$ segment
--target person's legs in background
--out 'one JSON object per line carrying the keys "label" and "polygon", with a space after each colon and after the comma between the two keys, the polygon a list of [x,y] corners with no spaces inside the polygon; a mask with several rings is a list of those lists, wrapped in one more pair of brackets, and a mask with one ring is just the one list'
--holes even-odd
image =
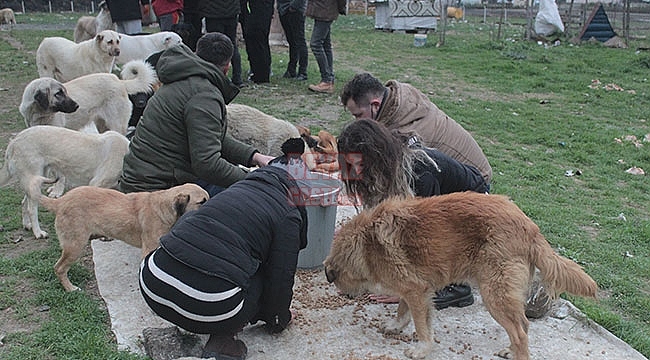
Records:
{"label": "person's legs in background", "polygon": [[238,45],[237,36],[237,32],[238,18],[234,18],[222,19],[206,18],[206,32],[219,32],[224,34],[229,37],[233,44],[234,50],[231,61],[232,67],[231,79],[234,84],[239,87],[243,86],[242,75],[241,57]]}
{"label": "person's legs in background", "polygon": [[177,24],[183,21],[183,13],[179,11],[175,11],[171,13],[158,16],[158,20],[160,28],[160,31],[172,31],[173,25]]}
{"label": "person's legs in background", "polygon": [[[307,68],[308,54],[304,34],[304,26],[305,16],[299,12],[290,12],[280,17],[280,21],[289,44],[289,62],[284,77],[291,78],[295,78],[298,80],[307,80]],[[298,65],[298,70],[296,74],[296,68]]]}
{"label": "person's legs in background", "polygon": [[123,34],[132,35],[142,33],[142,20],[140,19],[133,20],[123,21],[116,23],[116,31]]}
{"label": "person's legs in background", "polygon": [[310,85],[309,89],[316,92],[333,93],[334,89],[333,59],[331,45],[330,34],[332,21],[324,21],[314,20],[314,25],[310,42],[310,47],[315,58],[318,64],[321,77],[321,83],[314,85]]}
{"label": "person's legs in background", "polygon": [[249,3],[250,12],[245,21],[246,27],[245,31],[246,37],[245,39],[250,67],[252,73],[251,80],[255,83],[268,83],[270,79],[271,59],[269,40],[268,40],[273,12],[274,0],[257,0]]}

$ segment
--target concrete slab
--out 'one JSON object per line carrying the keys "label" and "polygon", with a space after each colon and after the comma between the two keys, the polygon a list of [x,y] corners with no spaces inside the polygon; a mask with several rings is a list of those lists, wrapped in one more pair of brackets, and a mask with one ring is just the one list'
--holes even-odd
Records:
{"label": "concrete slab", "polygon": [[[339,296],[334,286],[328,284],[321,270],[299,270],[296,279],[292,308],[300,314],[285,332],[277,335],[269,335],[259,326],[247,326],[240,337],[248,346],[250,360],[302,359],[343,359],[350,360],[373,359],[380,360],[405,359],[404,351],[413,345],[414,326],[410,324],[400,336],[386,337],[378,331],[380,323],[395,315],[397,305],[371,303],[363,299],[349,299]],[[142,331],[146,328],[164,328],[173,326],[151,312],[140,295],[138,286],[139,250],[116,240],[108,242],[93,240],[92,245],[95,269],[99,290],[107,305],[112,325],[119,347],[140,354],[144,354]],[[531,358],[538,359],[645,360],[644,356],[597,324],[587,318],[569,302],[560,299],[556,302],[550,316],[531,321],[529,336]],[[507,334],[488,314],[479,295],[475,292],[476,304],[461,309],[451,308],[436,313],[433,321],[437,348],[431,359],[500,359],[494,354],[509,344]],[[354,212],[350,208],[342,207],[339,211],[339,222]]]}

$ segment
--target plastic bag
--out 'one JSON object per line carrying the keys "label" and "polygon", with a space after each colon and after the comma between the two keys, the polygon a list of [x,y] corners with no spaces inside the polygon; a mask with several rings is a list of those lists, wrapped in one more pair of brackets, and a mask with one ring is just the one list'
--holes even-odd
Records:
{"label": "plastic bag", "polygon": [[562,33],[564,32],[564,26],[561,17],[560,17],[557,5],[554,0],[540,0],[539,10],[535,19],[534,30],[539,35],[546,36],[557,32]]}

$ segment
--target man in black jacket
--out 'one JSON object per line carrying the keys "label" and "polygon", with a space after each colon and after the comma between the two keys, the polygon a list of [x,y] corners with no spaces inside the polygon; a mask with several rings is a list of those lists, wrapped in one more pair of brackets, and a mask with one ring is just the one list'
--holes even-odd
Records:
{"label": "man in black jacket", "polygon": [[207,32],[219,32],[228,36],[233,44],[234,50],[231,60],[231,67],[232,71],[231,78],[233,84],[240,88],[244,86],[242,78],[241,56],[239,50],[237,38],[238,17],[240,13],[240,5],[239,0],[209,0],[201,2],[201,14],[205,19]]}
{"label": "man in black jacket", "polygon": [[[282,332],[294,317],[290,307],[299,251],[307,245],[307,217],[304,205],[309,189],[303,189],[306,183],[293,174],[305,174],[309,171],[298,157],[285,157],[251,173],[247,177],[214,196],[197,211],[186,213],[160,241],[160,247],[144,259],[141,267],[140,286],[143,297],[152,310],[163,318],[191,332],[210,334],[201,356],[222,359],[245,359],[247,352],[246,344],[234,337],[247,324],[262,320],[270,333]],[[296,139],[299,144],[304,147],[302,140]]]}
{"label": "man in black jacket", "polygon": [[[142,33],[142,13],[143,9],[147,14],[150,10],[150,0],[105,0],[110,11],[111,17],[114,23],[116,23],[116,31],[123,34],[132,35]],[[141,10],[141,4],[143,7]]]}

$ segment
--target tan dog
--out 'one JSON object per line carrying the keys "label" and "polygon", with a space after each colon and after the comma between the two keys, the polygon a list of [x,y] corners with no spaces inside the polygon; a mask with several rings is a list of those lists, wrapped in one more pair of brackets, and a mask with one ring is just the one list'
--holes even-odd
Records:
{"label": "tan dog", "polygon": [[319,131],[318,136],[312,136],[310,130],[305,127],[296,125],[301,137],[306,143],[311,151],[305,153],[303,158],[308,157],[314,158],[310,161],[305,162],[315,164],[311,170],[318,172],[329,173],[338,171],[340,168],[337,157],[338,157],[338,149],[336,139],[332,134],[324,130]]}
{"label": "tan dog", "polygon": [[121,240],[133,246],[141,248],[143,257],[158,247],[160,237],[169,231],[178,218],[188,211],[195,210],[209,198],[208,193],[197,185],[188,183],[165,190],[124,194],[116,190],[87,186],[78,187],[69,191],[59,199],[54,199],[44,196],[40,198],[41,204],[47,209],[55,213],[55,229],[63,252],[54,267],[56,274],[66,291],[79,290],[70,281],[67,275],[69,268],[79,258],[91,235],[101,235]]}
{"label": "tan dog", "polygon": [[566,291],[579,296],[596,297],[597,285],[577,264],[556,254],[540,232],[538,227],[512,202],[504,196],[467,192],[406,200],[388,199],[372,209],[364,211],[341,227],[335,236],[330,253],[324,262],[327,278],[345,293],[355,295],[365,292],[379,292],[401,297],[396,318],[382,329],[386,333],[398,333],[409,323],[412,313],[419,344],[405,353],[412,359],[424,359],[433,349],[431,322],[431,303],[436,291],[451,283],[471,282],[479,286],[483,301],[490,314],[506,331],[510,339],[510,346],[500,352],[499,356],[521,360],[529,360],[528,339],[528,321],[524,312],[527,292],[536,267],[540,270],[544,284],[552,297]]}
{"label": "tan dog", "polygon": [[78,19],[74,32],[74,42],[77,43],[90,39],[96,36],[96,34],[104,30],[115,30],[111,15],[106,1],[101,1],[98,5],[100,10],[97,17],[89,16],[83,16]]}
{"label": "tan dog", "polygon": [[115,58],[120,55],[120,36],[117,32],[110,30],[103,30],[92,39],[77,43],[62,37],[47,37],[42,40],[36,52],[36,63],[38,71],[40,77],[50,77],[62,82],[66,82],[81,76],[94,73],[111,73]]}
{"label": "tan dog", "polygon": [[52,126],[35,126],[23,130],[10,141],[6,149],[4,166],[0,170],[0,186],[5,186],[17,181],[25,194],[22,204],[22,220],[24,228],[32,231],[36,238],[45,238],[49,235],[40,228],[38,217],[38,205],[42,184],[48,182],[44,177],[53,174],[59,179],[50,190],[50,196],[56,197],[61,195],[65,188],[71,188],[83,185],[90,185],[111,188],[116,186],[122,170],[123,158],[128,151],[129,142],[126,137],[116,132],[111,131],[100,134],[88,134],[64,128]]}
{"label": "tan dog", "polygon": [[12,29],[14,25],[16,25],[15,15],[13,10],[10,8],[4,8],[0,9],[0,25],[5,24],[9,25],[9,28]]}

